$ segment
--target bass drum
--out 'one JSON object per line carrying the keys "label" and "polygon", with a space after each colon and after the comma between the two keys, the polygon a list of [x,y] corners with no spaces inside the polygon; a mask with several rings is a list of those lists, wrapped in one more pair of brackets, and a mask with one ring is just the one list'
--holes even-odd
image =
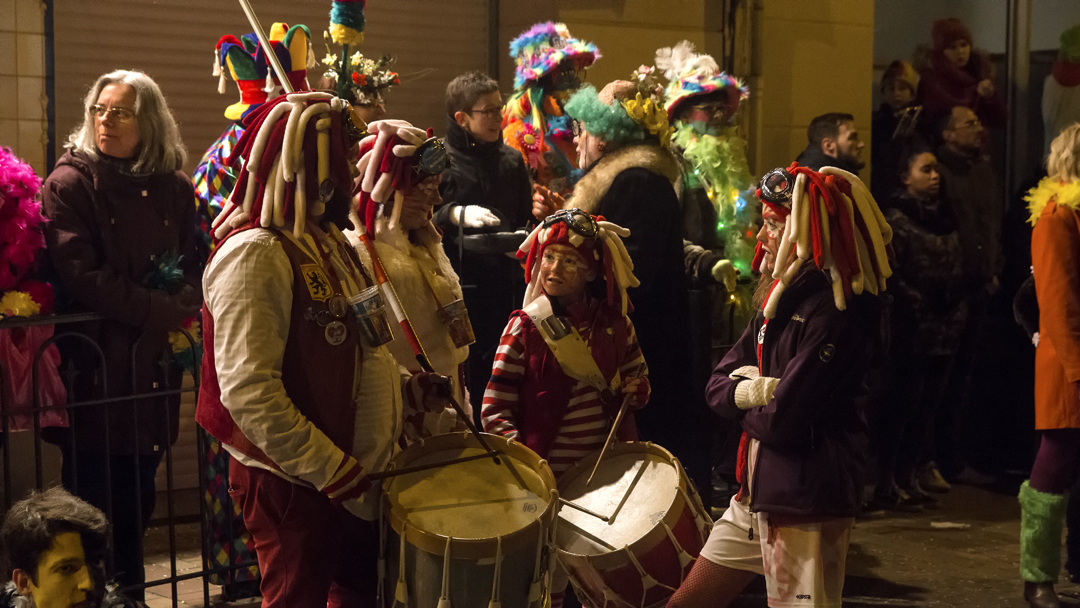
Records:
{"label": "bass drum", "polygon": [[[499,436],[484,434],[485,441],[500,454],[501,465],[486,458],[395,476],[384,482],[383,553],[388,559],[382,590],[393,592],[395,607],[432,608],[445,605],[446,599],[454,607],[481,607],[496,599],[505,608],[540,608],[553,561],[549,556],[552,523],[555,516],[557,499],[554,477],[545,460],[523,445]],[[470,433],[453,433],[428,438],[410,446],[393,459],[390,469],[416,466],[483,454],[478,441]],[[380,606],[387,606],[385,591],[381,593]]]}
{"label": "bass drum", "polygon": [[712,522],[682,466],[668,451],[650,442],[612,443],[590,485],[585,485],[601,452],[590,454],[559,478],[560,497],[609,518],[607,522],[578,510],[563,507],[560,511],[556,535],[559,561],[567,573],[580,600],[591,608],[643,608],[663,606],[689,573],[711,530]]}

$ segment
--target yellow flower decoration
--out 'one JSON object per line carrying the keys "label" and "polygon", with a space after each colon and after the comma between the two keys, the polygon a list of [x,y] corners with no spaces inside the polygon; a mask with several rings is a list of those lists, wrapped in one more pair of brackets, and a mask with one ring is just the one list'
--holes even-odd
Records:
{"label": "yellow flower decoration", "polygon": [[27,292],[13,291],[5,292],[0,300],[0,318],[9,317],[30,317],[39,314],[40,310],[39,304],[34,301]]}
{"label": "yellow flower decoration", "polygon": [[628,115],[637,123],[646,129],[652,134],[659,137],[662,146],[666,148],[669,144],[672,132],[666,110],[651,98],[643,98],[642,93],[637,93],[635,99],[621,102]]}

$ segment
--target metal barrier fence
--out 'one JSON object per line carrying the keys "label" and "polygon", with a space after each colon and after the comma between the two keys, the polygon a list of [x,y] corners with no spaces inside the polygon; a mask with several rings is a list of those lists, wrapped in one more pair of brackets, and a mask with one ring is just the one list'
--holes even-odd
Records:
{"label": "metal barrier fence", "polygon": [[[128,353],[131,364],[131,390],[118,395],[108,387],[109,363],[101,345],[83,330],[99,322],[110,323],[98,314],[86,313],[0,320],[0,331],[16,331],[53,326],[53,335],[41,343],[33,353],[31,379],[32,404],[11,403],[15,383],[26,378],[12,378],[0,360],[0,451],[3,457],[2,486],[4,512],[32,488],[43,489],[45,484],[42,419],[49,413],[62,412],[69,422],[92,407],[104,413],[104,436],[90,438],[100,447],[105,458],[105,505],[99,505],[113,523],[111,464],[115,455],[111,450],[109,432],[109,412],[126,403],[134,416],[135,445],[139,443],[138,417],[141,403],[177,399],[185,393],[198,393],[199,382],[198,355],[196,351],[193,387],[173,386],[169,379],[177,375],[178,365],[169,352],[163,350],[157,364],[162,368],[161,381],[154,382],[148,391],[139,391],[139,370],[153,354],[139,353],[147,334],[139,335]],[[256,565],[254,561],[238,562],[234,557],[231,500],[224,504],[227,542],[223,543],[227,565],[217,566],[211,554],[211,538],[206,497],[207,437],[200,427],[196,432],[196,450],[198,455],[199,529],[201,541],[201,568],[194,572],[177,574],[177,514],[175,508],[174,466],[171,432],[164,446],[166,518],[170,559],[169,577],[124,587],[123,591],[130,592],[169,586],[174,607],[179,605],[178,584],[183,581],[202,578],[203,606],[210,606],[210,577],[216,575],[225,576]],[[60,405],[42,405],[40,395],[41,361],[53,344],[61,347],[79,344],[97,360],[93,369],[79,369],[71,359],[62,357],[59,370],[67,395],[66,402]],[[12,434],[33,432],[33,482],[21,489],[13,480],[13,467],[25,475],[28,453],[12,454]],[[151,457],[134,450],[135,466],[135,525],[142,530],[152,513],[143,513],[138,465],[141,457]],[[78,399],[76,385],[81,374],[91,374],[91,383],[101,395],[96,398]],[[77,486],[78,450],[61,447],[61,453],[72,460],[62,466],[70,467],[72,483]],[[32,427],[25,430],[12,430],[15,416],[32,417]],[[166,402],[164,428],[173,429],[172,413]],[[115,554],[110,550],[107,567],[110,575],[114,572]],[[198,350],[198,342],[184,330],[183,337]],[[70,448],[74,448],[76,430],[68,430],[72,435]],[[75,495],[80,495],[79,487],[68,487]]]}

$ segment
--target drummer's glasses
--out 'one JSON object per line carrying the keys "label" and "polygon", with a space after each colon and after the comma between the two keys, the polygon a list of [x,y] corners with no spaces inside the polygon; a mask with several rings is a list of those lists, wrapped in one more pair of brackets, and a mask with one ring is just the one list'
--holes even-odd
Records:
{"label": "drummer's glasses", "polygon": [[569,209],[559,210],[544,220],[543,227],[547,228],[560,221],[566,223],[573,231],[582,236],[587,238],[594,239],[598,237],[599,233],[599,226],[594,217],[577,208]]}
{"label": "drummer's glasses", "polygon": [[541,261],[541,266],[545,268],[553,268],[558,264],[567,271],[574,272],[580,272],[586,270],[587,266],[581,258],[580,254],[564,254],[545,249]]}
{"label": "drummer's glasses", "polygon": [[795,178],[785,169],[781,168],[777,168],[765,174],[760,181],[760,194],[762,199],[768,202],[776,204],[787,202],[791,200],[795,182]]}

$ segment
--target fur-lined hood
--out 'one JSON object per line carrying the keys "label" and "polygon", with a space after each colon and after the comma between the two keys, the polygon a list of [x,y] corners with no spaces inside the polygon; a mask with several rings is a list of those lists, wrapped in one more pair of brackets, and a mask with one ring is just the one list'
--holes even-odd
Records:
{"label": "fur-lined hood", "polygon": [[625,146],[606,155],[596,162],[576,184],[573,194],[566,204],[566,208],[579,208],[591,214],[596,214],[605,195],[614,179],[625,170],[633,168],[644,168],[668,179],[674,187],[679,183],[681,176],[680,166],[676,156],[666,149],[656,145],[643,144]]}

